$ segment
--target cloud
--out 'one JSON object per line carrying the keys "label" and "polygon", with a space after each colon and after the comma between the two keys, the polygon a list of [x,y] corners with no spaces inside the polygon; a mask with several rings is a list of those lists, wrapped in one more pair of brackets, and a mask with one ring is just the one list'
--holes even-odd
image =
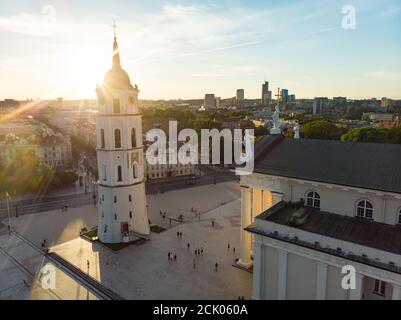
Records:
{"label": "cloud", "polygon": [[385,70],[374,70],[376,71],[372,71],[365,74],[366,77],[371,78],[383,80],[401,80],[401,72],[397,72]]}

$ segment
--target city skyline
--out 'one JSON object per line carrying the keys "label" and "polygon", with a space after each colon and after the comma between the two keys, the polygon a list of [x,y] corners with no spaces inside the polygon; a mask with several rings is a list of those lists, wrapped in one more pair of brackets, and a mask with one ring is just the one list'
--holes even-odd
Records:
{"label": "city skyline", "polygon": [[288,89],[299,98],[312,98],[316,96],[345,96],[352,99],[377,97],[401,98],[401,65],[398,58],[401,53],[401,44],[393,39],[399,38],[401,6],[393,0],[377,1],[353,1],[356,12],[356,30],[345,30],[341,28],[343,2],[336,1],[326,2],[306,1],[301,4],[291,1],[284,1],[279,4],[265,3],[261,1],[224,1],[216,4],[211,1],[205,3],[196,1],[143,3],[123,1],[116,3],[103,3],[68,1],[54,1],[47,4],[24,1],[17,3],[5,1],[0,12],[0,35],[6,44],[1,53],[0,80],[2,84],[0,99],[11,98],[23,100],[27,98],[56,99],[59,95],[67,99],[94,99],[96,84],[102,83],[103,76],[111,64],[109,39],[113,36],[113,20],[117,21],[117,31],[121,44],[121,59],[134,83],[138,83],[142,99],[202,99],[205,93],[213,93],[223,98],[235,96],[236,88],[245,89],[245,98],[259,98],[262,82],[268,80],[274,93],[278,87]]}

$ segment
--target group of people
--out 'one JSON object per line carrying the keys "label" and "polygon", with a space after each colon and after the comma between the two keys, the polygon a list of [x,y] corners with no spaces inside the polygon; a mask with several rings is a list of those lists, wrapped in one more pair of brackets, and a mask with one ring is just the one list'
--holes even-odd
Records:
{"label": "group of people", "polygon": [[176,261],[177,259],[177,255],[170,252],[168,252],[168,260],[171,261]]}

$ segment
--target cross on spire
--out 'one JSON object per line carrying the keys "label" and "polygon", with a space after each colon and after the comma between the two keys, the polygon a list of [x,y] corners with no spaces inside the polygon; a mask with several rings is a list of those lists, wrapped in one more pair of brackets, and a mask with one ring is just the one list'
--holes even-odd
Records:
{"label": "cross on spire", "polygon": [[277,98],[277,103],[279,104],[281,96],[280,89],[279,87],[276,95],[275,95]]}
{"label": "cross on spire", "polygon": [[117,26],[116,28],[116,23],[114,19],[113,21],[113,25],[114,33],[114,37],[116,40],[116,30]]}
{"label": "cross on spire", "polygon": [[120,58],[119,51],[116,34],[116,26],[115,19],[113,25],[114,31],[114,35],[113,52],[113,57],[112,62],[113,60],[113,65],[115,65],[119,66],[120,64]]}

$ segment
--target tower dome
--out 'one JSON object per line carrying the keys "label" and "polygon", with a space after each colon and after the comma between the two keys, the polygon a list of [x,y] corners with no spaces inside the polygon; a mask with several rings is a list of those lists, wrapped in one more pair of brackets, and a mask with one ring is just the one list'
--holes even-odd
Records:
{"label": "tower dome", "polygon": [[104,85],[106,88],[113,89],[133,89],[130,79],[127,73],[118,65],[113,65],[113,67],[107,72],[105,77],[104,80]]}

